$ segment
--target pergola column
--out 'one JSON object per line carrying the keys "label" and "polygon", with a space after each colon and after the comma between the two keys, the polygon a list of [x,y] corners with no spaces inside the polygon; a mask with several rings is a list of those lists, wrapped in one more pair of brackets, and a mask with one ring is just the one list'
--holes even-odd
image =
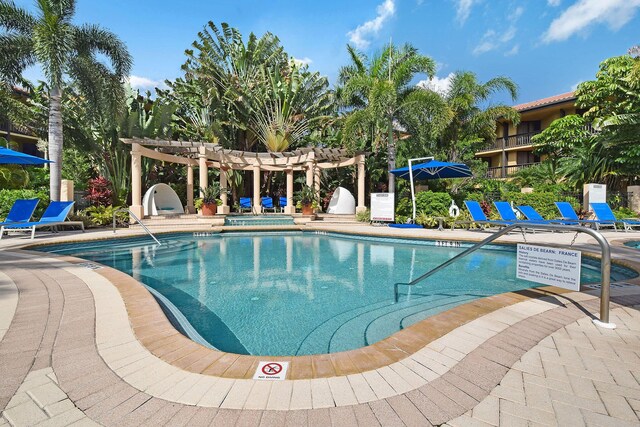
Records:
{"label": "pergola column", "polygon": [[314,186],[316,198],[318,200],[320,200],[320,188],[321,174],[321,170],[318,166],[314,167]]}
{"label": "pergola column", "polygon": [[202,189],[209,187],[208,186],[208,169],[207,162],[206,151],[205,147],[200,147],[198,156],[199,164],[199,185],[201,189],[200,193],[200,197],[203,197]]}
{"label": "pergola column", "polygon": [[256,215],[262,213],[261,201],[260,190],[260,177],[261,171],[259,165],[254,165],[253,168],[253,211]]}
{"label": "pergola column", "polygon": [[295,205],[293,197],[294,181],[294,174],[293,169],[285,169],[286,177],[286,184],[287,204],[284,210],[285,214],[295,214]]}
{"label": "pergola column", "polygon": [[356,210],[357,213],[366,211],[365,198],[365,162],[364,155],[357,155],[357,170],[358,190],[357,194],[358,200]]}
{"label": "pergola column", "polygon": [[313,186],[314,172],[314,162],[312,161],[307,161],[306,164],[306,185],[310,187]]}
{"label": "pergola column", "polygon": [[220,198],[222,202],[222,205],[218,207],[217,212],[219,214],[230,214],[230,208],[228,205],[228,189],[227,184],[228,186],[227,172],[228,168],[225,164],[221,164],[220,171]]}
{"label": "pergola column", "polygon": [[191,164],[187,164],[187,184],[186,188],[187,196],[187,204],[186,208],[188,213],[195,213],[194,202],[193,192],[194,186],[194,182],[193,167]]}
{"label": "pergola column", "polygon": [[[142,187],[141,178],[142,174],[141,155],[139,152],[139,144],[133,143],[131,151],[131,172],[132,200],[132,204],[130,207],[130,211],[139,218],[142,218],[144,214],[144,210],[142,204]],[[130,218],[130,222],[133,223],[133,218]]]}

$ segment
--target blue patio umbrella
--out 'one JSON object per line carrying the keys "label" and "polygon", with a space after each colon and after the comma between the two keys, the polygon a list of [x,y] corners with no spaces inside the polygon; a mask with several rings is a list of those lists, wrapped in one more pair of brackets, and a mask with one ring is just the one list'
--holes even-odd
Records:
{"label": "blue patio umbrella", "polygon": [[[409,159],[409,166],[392,170],[391,173],[400,178],[409,179],[411,183],[411,189],[413,208],[413,218],[415,221],[416,209],[414,187],[414,180],[453,178],[458,178],[471,177],[472,173],[468,166],[460,163],[444,162],[435,160],[431,157],[425,157],[427,158]],[[428,160],[427,162],[416,164],[411,164],[415,161],[420,161],[423,160]]]}
{"label": "blue patio umbrella", "polygon": [[49,160],[12,150],[4,147],[0,147],[0,164],[6,164],[29,165],[41,165],[47,163],[52,163]]}

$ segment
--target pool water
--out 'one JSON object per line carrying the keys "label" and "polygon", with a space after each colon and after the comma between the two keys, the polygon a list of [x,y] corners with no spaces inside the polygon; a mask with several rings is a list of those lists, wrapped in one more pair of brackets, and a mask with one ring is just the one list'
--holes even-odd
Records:
{"label": "pool water", "polygon": [[[161,235],[161,247],[141,238],[44,247],[40,250],[76,256],[113,267],[130,275],[164,297],[184,315],[196,332],[214,348],[234,353],[258,355],[303,355],[335,352],[354,349],[374,343],[429,316],[478,298],[539,285],[515,278],[515,249],[510,247],[494,246],[478,251],[432,276],[427,281],[412,287],[400,287],[401,296],[396,304],[394,297],[394,282],[408,282],[459,253],[465,248],[437,247],[433,243],[379,238],[355,238],[339,235],[294,232],[290,233],[228,233],[198,237],[191,234]],[[582,282],[600,282],[599,263],[583,259]],[[630,270],[617,267],[611,269],[613,280],[631,276]]]}
{"label": "pool water", "polygon": [[640,241],[629,241],[624,243],[624,245],[625,245],[632,248],[639,249],[640,249]]}

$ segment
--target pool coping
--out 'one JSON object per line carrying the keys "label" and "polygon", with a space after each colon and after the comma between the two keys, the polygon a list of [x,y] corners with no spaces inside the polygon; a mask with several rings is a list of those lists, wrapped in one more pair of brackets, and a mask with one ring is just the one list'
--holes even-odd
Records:
{"label": "pool coping", "polygon": [[[260,361],[289,361],[288,380],[300,380],[326,378],[358,374],[383,368],[413,356],[420,350],[463,325],[501,309],[528,300],[538,300],[548,297],[554,297],[573,292],[569,290],[548,286],[494,295],[463,304],[418,322],[374,344],[354,350],[335,353],[304,356],[254,356],[234,354],[208,348],[193,341],[179,332],[171,323],[158,303],[145,286],[127,274],[106,266],[93,271],[106,279],[117,289],[124,303],[132,330],[139,342],[152,354],[167,363],[192,373],[231,379],[251,379]],[[47,256],[75,264],[84,264],[88,260],[47,252]],[[640,263],[616,259],[616,263],[640,272]],[[28,245],[22,252],[42,256],[42,252],[30,250],[38,245]],[[624,281],[640,286],[640,276]],[[377,234],[349,233],[342,230],[340,234],[381,236]],[[584,251],[587,256],[599,258],[595,253]],[[511,241],[498,244],[515,245]]]}

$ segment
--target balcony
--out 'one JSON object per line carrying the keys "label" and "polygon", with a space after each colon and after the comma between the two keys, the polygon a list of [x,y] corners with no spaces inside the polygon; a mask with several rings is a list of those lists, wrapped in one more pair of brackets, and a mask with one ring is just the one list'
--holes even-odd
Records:
{"label": "balcony", "polygon": [[539,162],[534,162],[536,163],[531,163],[505,166],[503,171],[503,167],[492,167],[488,168],[487,173],[487,178],[493,179],[506,178],[511,176],[520,170],[529,167],[540,164]]}
{"label": "balcony", "polygon": [[508,149],[527,146],[532,146],[531,138],[535,135],[539,134],[542,131],[536,131],[534,132],[524,133],[513,135],[506,137],[496,139],[494,143],[490,147],[477,151],[480,153],[498,150]]}
{"label": "balcony", "polygon": [[33,132],[29,129],[27,127],[16,125],[8,121],[0,122],[0,136],[4,136],[3,134],[9,133],[14,134],[18,134],[28,136],[34,136]]}

